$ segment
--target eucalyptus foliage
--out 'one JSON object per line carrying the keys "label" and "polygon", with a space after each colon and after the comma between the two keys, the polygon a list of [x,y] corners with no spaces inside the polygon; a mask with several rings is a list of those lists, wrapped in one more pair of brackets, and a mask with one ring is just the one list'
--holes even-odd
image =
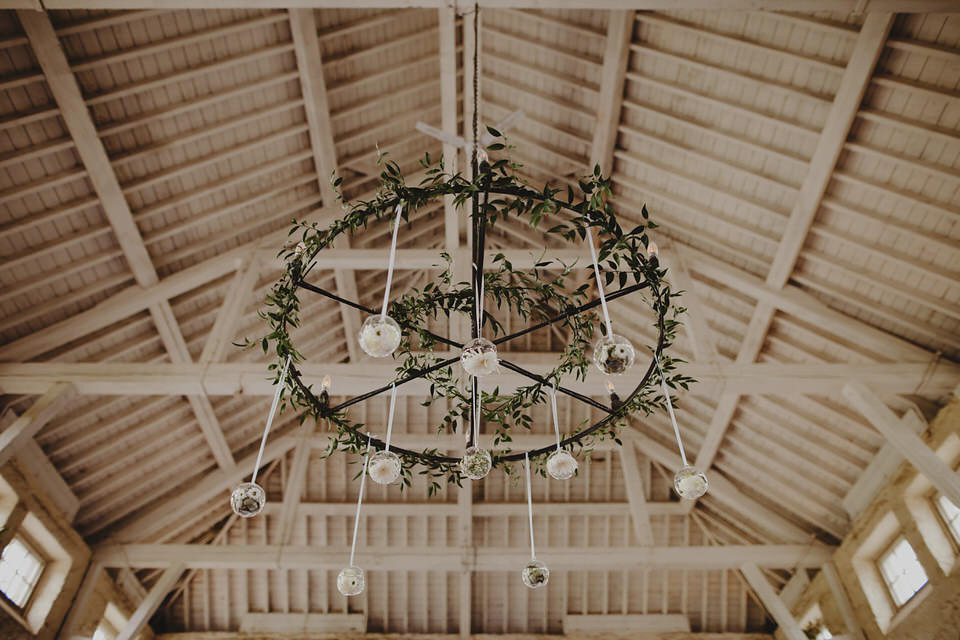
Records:
{"label": "eucalyptus foliage", "polygon": [[[647,346],[651,355],[657,350],[669,386],[686,388],[691,379],[677,373],[667,350],[673,340],[682,308],[670,304],[676,293],[670,290],[656,256],[648,256],[648,230],[656,227],[643,207],[640,223],[628,230],[622,227],[611,206],[611,179],[602,177],[599,169],[578,180],[579,189],[533,188],[513,175],[514,166],[505,159],[481,163],[474,179],[444,171],[443,162],[432,164],[429,154],[421,161],[426,177],[416,185],[407,185],[398,165],[381,157],[380,185],[372,199],[345,206],[345,215],[325,228],[315,222],[293,221],[291,246],[280,252],[288,267],[269,292],[262,315],[271,330],[259,340],[246,343],[274,353],[279,363],[292,353],[293,364],[285,404],[328,423],[335,432],[327,456],[338,450],[362,454],[367,441],[362,425],[350,421],[346,410],[332,411],[325,392],[318,396],[301,380],[295,364],[304,360],[290,336],[300,323],[302,282],[309,282],[315,256],[342,236],[351,236],[378,220],[392,217],[398,204],[405,222],[415,212],[449,194],[462,215],[481,215],[486,228],[516,216],[541,233],[559,236],[574,246],[583,247],[588,226],[599,240],[598,256],[607,286],[635,286],[656,315],[659,344]],[[572,312],[588,301],[590,282],[576,287],[570,283],[573,266],[550,259],[546,250],[533,269],[517,270],[503,254],[496,255],[483,274],[485,302],[533,324],[569,314],[553,323],[568,331],[568,342],[553,369],[539,380],[506,394],[495,388],[483,393],[482,416],[498,445],[508,446],[516,429],[530,430],[532,406],[549,402],[549,385],[573,386],[586,378],[590,345],[605,328],[593,311]],[[458,363],[446,364],[436,352],[437,340],[427,329],[431,320],[472,312],[474,302],[473,283],[453,280],[450,256],[442,254],[445,266],[437,279],[403,294],[390,304],[388,313],[404,329],[403,340],[395,353],[397,382],[409,377],[424,377],[430,384],[426,405],[446,397],[451,408],[437,426],[438,432],[454,432],[469,428],[470,392]],[[657,373],[652,373],[602,421],[589,427],[585,421],[563,441],[574,454],[588,454],[600,439],[615,438],[630,415],[665,407]],[[439,489],[443,480],[459,484],[462,479],[456,460],[433,449],[417,452],[390,446],[403,460],[403,482],[409,486],[414,471],[429,477],[431,494]],[[485,311],[482,320],[485,336],[495,341],[506,332],[494,315]],[[508,458],[518,458],[508,450],[494,454],[493,463],[511,471]],[[553,447],[531,453],[540,474]],[[499,141],[487,148],[496,151],[505,147]],[[374,438],[372,446],[382,448],[384,444]]]}

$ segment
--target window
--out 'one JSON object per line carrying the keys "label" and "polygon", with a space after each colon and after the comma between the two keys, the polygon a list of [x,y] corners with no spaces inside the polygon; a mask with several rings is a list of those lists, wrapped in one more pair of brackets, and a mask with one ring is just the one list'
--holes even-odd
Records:
{"label": "window", "polygon": [[0,558],[0,591],[15,605],[21,608],[25,606],[38,582],[44,567],[44,561],[29,545],[23,538],[14,537],[4,549]]}
{"label": "window", "polygon": [[880,570],[896,605],[901,606],[911,599],[928,581],[928,577],[918,559],[914,550],[907,540],[901,537],[895,541],[888,551],[881,557],[879,562]]}
{"label": "window", "polygon": [[104,619],[96,629],[92,637],[92,640],[114,640],[116,637],[116,633],[112,625]]}
{"label": "window", "polygon": [[944,495],[940,494],[936,501],[939,512],[951,533],[956,540],[960,543],[960,509],[948,498]]}

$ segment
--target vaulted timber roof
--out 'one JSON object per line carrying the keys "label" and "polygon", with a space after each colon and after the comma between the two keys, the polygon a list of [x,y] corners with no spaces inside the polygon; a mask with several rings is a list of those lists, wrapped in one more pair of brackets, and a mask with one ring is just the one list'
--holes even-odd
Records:
{"label": "vaulted timber roof", "polygon": [[[227,490],[250,472],[270,401],[263,354],[234,348],[233,340],[263,331],[256,312],[281,268],[274,259],[292,218],[330,220],[340,213],[327,179],[336,170],[349,200],[376,187],[378,146],[413,176],[424,153],[442,155],[441,143],[413,128],[418,121],[460,133],[470,116],[462,91],[471,17],[445,8],[2,11],[0,23],[0,384],[7,405],[23,412],[40,396],[60,409],[34,437],[81,501],[75,525],[90,543],[224,544],[237,568],[191,570],[155,619],[168,629],[237,630],[245,612],[359,612],[371,630],[434,632],[558,632],[569,614],[684,614],[695,631],[764,630],[766,616],[736,570],[744,559],[715,560],[705,546],[770,545],[767,576],[780,585],[848,531],[856,486],[885,441],[839,392],[846,380],[863,381],[896,410],[934,406],[960,379],[960,14],[887,14],[883,3],[808,3],[816,12],[659,11],[555,9],[485,8],[481,13],[481,119],[489,125],[522,108],[507,136],[530,181],[564,184],[599,163],[613,175],[617,209],[629,221],[645,202],[659,228],[663,258],[689,312],[675,349],[702,383],[680,398],[678,415],[690,456],[709,473],[712,491],[693,507],[677,502],[669,487],[679,461],[665,416],[635,421],[624,449],[601,449],[569,484],[534,480],[537,525],[545,558],[597,554],[592,562],[558,560],[548,589],[529,593],[490,551],[526,547],[522,491],[497,474],[463,491],[446,487],[432,500],[420,479],[408,490],[372,488],[360,548],[383,556],[364,597],[345,602],[332,583],[348,537],[358,487],[348,457],[321,458],[323,424],[312,437],[284,414],[266,452],[267,514],[249,522],[230,517]],[[305,306],[298,344],[316,374],[333,373],[335,392],[350,393],[390,373],[355,352],[358,314],[318,299]],[[382,294],[384,259],[342,248],[317,276],[318,282],[372,304]],[[402,230],[400,248],[462,248],[465,238],[440,202]],[[254,544],[324,548],[332,559],[267,571],[241,549]],[[429,445],[440,407],[423,408],[415,395],[402,397],[396,438]],[[622,332],[640,344],[650,340],[649,322],[631,302],[611,305]],[[491,239],[497,249],[542,246],[542,234],[515,224]],[[519,348],[531,356],[560,350],[563,337],[544,331]],[[354,237],[351,249],[380,249],[390,242],[384,223]],[[382,432],[387,405],[380,399],[358,407],[361,421]],[[656,562],[642,552],[649,547],[697,547],[690,557]],[[137,575],[149,588],[163,547],[149,546]],[[395,292],[427,281],[429,270],[406,269],[398,276]],[[472,549],[491,565],[464,573],[462,555]],[[531,438],[550,438],[548,416],[536,414]],[[561,405],[564,424],[579,423],[583,408]],[[918,1],[906,7],[922,12],[948,5]]]}

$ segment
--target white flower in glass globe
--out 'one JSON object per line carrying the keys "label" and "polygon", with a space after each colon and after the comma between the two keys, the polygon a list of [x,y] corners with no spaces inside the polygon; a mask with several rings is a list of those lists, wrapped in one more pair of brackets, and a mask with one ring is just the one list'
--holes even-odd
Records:
{"label": "white flower in glass globe", "polygon": [[490,453],[483,449],[473,446],[466,449],[459,465],[461,472],[468,478],[472,480],[479,480],[486,476],[490,471],[492,464],[492,459]]}
{"label": "white flower in glass globe", "polygon": [[460,358],[463,369],[472,376],[483,377],[497,372],[499,362],[495,345],[489,340],[482,338],[476,338],[464,346]]}
{"label": "white flower in glass globe", "polygon": [[261,512],[266,502],[266,495],[264,489],[255,483],[242,483],[233,490],[230,500],[231,507],[235,514],[241,517],[247,518],[255,516]]}
{"label": "white flower in glass globe", "polygon": [[635,357],[635,351],[631,343],[625,338],[616,334],[601,337],[594,346],[594,363],[602,373],[610,375],[619,375],[624,373],[633,365]]}
{"label": "white flower in glass globe", "polygon": [[398,324],[391,317],[384,315],[375,315],[367,318],[362,325],[358,337],[359,344],[364,352],[372,357],[385,357],[391,355],[400,344],[402,333]]}
{"label": "white flower in glass globe", "polygon": [[523,582],[528,588],[535,589],[547,584],[550,572],[546,565],[542,562],[537,560],[530,560],[522,570],[522,578]]}
{"label": "white flower in glass globe", "polygon": [[548,474],[555,479],[560,480],[566,480],[572,477],[576,472],[578,468],[578,463],[575,457],[565,450],[560,449],[553,452],[548,458],[546,465]]}
{"label": "white flower in glass globe", "polygon": [[674,482],[674,486],[676,491],[681,498],[689,500],[694,500],[702,496],[707,492],[708,484],[705,474],[689,464],[679,469],[675,475]]}
{"label": "white flower in glass globe", "polygon": [[398,456],[392,451],[381,450],[376,452],[372,455],[368,464],[368,473],[371,479],[381,485],[388,485],[397,481],[401,473],[401,462]]}
{"label": "white flower in glass globe", "polygon": [[363,592],[365,588],[365,579],[363,570],[358,567],[351,566],[343,569],[339,572],[337,579],[337,588],[340,593],[346,596],[352,596],[357,595]]}

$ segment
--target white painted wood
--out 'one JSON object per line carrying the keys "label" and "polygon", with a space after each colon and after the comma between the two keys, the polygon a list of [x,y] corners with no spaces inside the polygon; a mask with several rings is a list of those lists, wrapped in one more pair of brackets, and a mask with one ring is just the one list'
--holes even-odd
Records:
{"label": "white painted wood", "polygon": [[[842,503],[845,510],[849,513],[852,520],[858,517],[896,472],[904,458],[896,447],[887,441],[875,455],[866,468],[860,475],[844,497]],[[927,426],[924,420],[914,410],[908,410],[900,419],[900,428],[905,431],[921,434],[925,431]]]}
{"label": "white painted wood", "polygon": [[599,634],[603,633],[620,634],[628,634],[640,631],[647,633],[690,632],[690,622],[686,615],[680,614],[603,614],[569,615],[563,617],[563,634],[581,633],[586,634]]}
{"label": "white painted wood", "polygon": [[913,431],[904,427],[901,421],[883,402],[870,387],[861,382],[850,382],[843,386],[843,393],[851,405],[859,412],[921,473],[927,477],[938,490],[956,503],[960,505],[960,475],[948,465]]}
{"label": "white painted wood", "polygon": [[459,596],[458,629],[460,638],[469,638],[472,632],[472,581],[473,573],[468,568],[470,559],[474,554],[473,525],[474,508],[472,494],[472,482],[466,480],[463,485],[458,491],[458,502],[456,506],[456,511],[458,526],[458,536],[462,554],[464,568],[459,575]]}
{"label": "white painted wood", "polygon": [[631,10],[609,12],[606,45],[600,83],[600,101],[598,105],[589,165],[590,169],[599,165],[604,176],[612,172],[614,151],[616,143],[625,83],[627,66],[629,60],[631,39],[635,22],[635,12]]}
{"label": "white painted wood", "polygon": [[654,539],[649,512],[645,495],[645,489],[636,456],[636,447],[632,441],[626,441],[619,451],[622,471],[635,536],[641,545],[650,546],[654,545]]}
{"label": "white painted wood", "polygon": [[852,640],[863,640],[863,631],[854,613],[853,606],[848,596],[835,566],[833,562],[826,562],[822,568],[833,596],[844,620],[846,635]]}
{"label": "white painted wood", "polygon": [[779,593],[779,597],[788,608],[792,609],[794,605],[804,592],[810,581],[807,571],[803,569],[796,570]]}
{"label": "white painted wood", "polygon": [[65,519],[69,522],[73,521],[79,508],[79,499],[74,493],[35,440],[31,439],[20,446],[15,457],[20,461],[22,470],[31,482],[35,484],[53,503],[61,512]]}
{"label": "white painted wood", "polygon": [[260,272],[260,262],[255,254],[245,267],[237,271],[228,289],[213,326],[208,335],[199,359],[200,363],[221,362],[233,345],[237,324],[241,320],[245,306],[256,283]]}
{"label": "white painted wood", "polygon": [[364,614],[356,613],[257,613],[251,612],[243,615],[239,622],[239,632],[244,633],[292,633],[296,632],[325,633],[356,633],[363,634],[366,630],[366,620]]}
{"label": "white painted wood", "polygon": [[[363,510],[364,515],[380,518],[399,517],[412,513],[429,517],[459,517],[461,505],[439,501],[429,502],[405,502],[399,503],[364,503]],[[594,517],[604,517],[621,516],[629,511],[629,503],[617,501],[613,502],[542,502],[537,504],[537,515],[562,517],[580,515]],[[475,502],[472,506],[473,517],[482,518],[526,517],[526,502]],[[355,504],[344,502],[301,502],[297,507],[298,516],[322,517],[329,516],[352,516],[355,512]],[[651,516],[683,515],[681,505],[675,502],[647,502],[647,508]],[[268,503],[263,510],[267,515],[276,516],[282,508],[280,504]],[[530,447],[536,444],[522,441],[515,446]]]}
{"label": "white painted wood", "polygon": [[283,544],[289,544],[292,535],[295,518],[305,487],[307,473],[311,451],[310,437],[315,429],[315,424],[313,418],[308,418],[306,422],[300,427],[301,431],[298,437],[291,466],[287,478],[280,515],[279,541]]}
{"label": "white painted wood", "polygon": [[181,563],[175,563],[165,569],[147,595],[130,617],[126,625],[117,635],[117,640],[133,640],[146,628],[150,619],[162,603],[167,594],[173,587],[185,570],[185,565]]}
{"label": "white painted wood", "polygon": [[[678,10],[685,9],[699,9],[745,11],[823,11],[849,13],[857,11],[861,6],[860,0],[788,0],[784,2],[745,0],[722,0],[715,2],[704,0],[682,0],[673,2],[666,0],[601,0],[589,6],[594,9]],[[447,5],[447,0],[293,0],[285,3],[274,0],[213,0],[203,5],[207,8],[283,8],[288,6],[322,8],[374,8],[413,7],[438,8]],[[907,0],[899,2],[892,0],[872,0],[868,6],[867,11],[899,11],[905,13],[951,13],[956,7],[950,0]],[[42,3],[46,9],[102,8],[107,9],[150,9],[155,7],[154,0],[95,0],[89,3],[78,0],[46,0]],[[481,8],[583,9],[583,0],[478,0]],[[196,8],[186,0],[175,0],[163,6],[172,9]],[[458,11],[470,10],[475,4],[469,0],[456,0]],[[31,2],[31,0],[14,0],[18,2]]]}
{"label": "white painted wood", "polygon": [[21,416],[16,419],[0,433],[0,467],[20,452],[21,448],[27,444],[50,420],[64,409],[76,395],[76,389],[70,383],[57,383],[51,385]]}
{"label": "white painted wood", "polygon": [[780,629],[788,640],[806,640],[806,636],[800,629],[798,624],[786,606],[777,595],[756,562],[750,561],[743,564],[740,569],[750,586],[770,615],[777,623]]}
{"label": "white painted wood", "polygon": [[[140,364],[116,363],[0,363],[0,392],[19,394],[40,394],[57,382],[72,382],[80,395],[191,395],[203,393],[210,395],[272,395],[275,389],[266,377],[265,364],[238,362],[205,365],[156,363]],[[698,380],[698,392],[706,394],[721,387],[740,394],[792,395],[797,394],[831,394],[849,380],[862,380],[878,391],[896,393],[922,383],[929,394],[949,393],[960,378],[960,367],[942,360],[931,373],[927,363],[852,364],[791,364],[763,363],[685,364],[680,371]],[[354,364],[307,363],[299,368],[306,381],[319,387],[324,375],[331,375],[339,393],[349,396],[379,387],[393,375],[393,365],[371,362]],[[511,361],[536,371],[547,371],[555,362],[555,354],[518,354],[510,356]],[[607,397],[606,378],[595,371],[589,371],[585,382],[575,385],[579,392],[602,398]],[[515,374],[497,375],[498,386],[504,390],[527,384],[527,379]],[[398,395],[426,395],[426,384],[417,381],[398,386]],[[643,371],[632,371],[620,377],[624,388],[638,383]]]}
{"label": "white painted wood", "polygon": [[20,11],[19,18],[43,71],[50,90],[59,107],[61,116],[74,142],[76,151],[87,170],[88,175],[130,268],[142,286],[156,285],[158,278],[105,150],[87,110],[84,100],[50,20],[44,12]]}
{"label": "white painted wood", "polygon": [[[749,561],[766,568],[808,567],[819,566],[833,553],[831,547],[802,545],[731,545],[725,546],[586,548],[567,547],[538,549],[538,553],[552,568],[572,570],[632,570],[644,568],[734,569]],[[108,567],[127,566],[138,568],[166,567],[169,563],[180,561],[190,568],[216,569],[229,568],[266,569],[325,569],[338,571],[343,567],[344,557],[349,555],[349,546],[329,546],[321,550],[315,548],[267,545],[230,545],[124,544],[98,547],[96,557]],[[424,571],[459,571],[463,568],[461,551],[455,547],[428,547],[409,545],[403,553],[384,549],[358,549],[357,562],[366,570]],[[514,570],[529,558],[526,548],[479,547],[469,568],[481,572]]]}

